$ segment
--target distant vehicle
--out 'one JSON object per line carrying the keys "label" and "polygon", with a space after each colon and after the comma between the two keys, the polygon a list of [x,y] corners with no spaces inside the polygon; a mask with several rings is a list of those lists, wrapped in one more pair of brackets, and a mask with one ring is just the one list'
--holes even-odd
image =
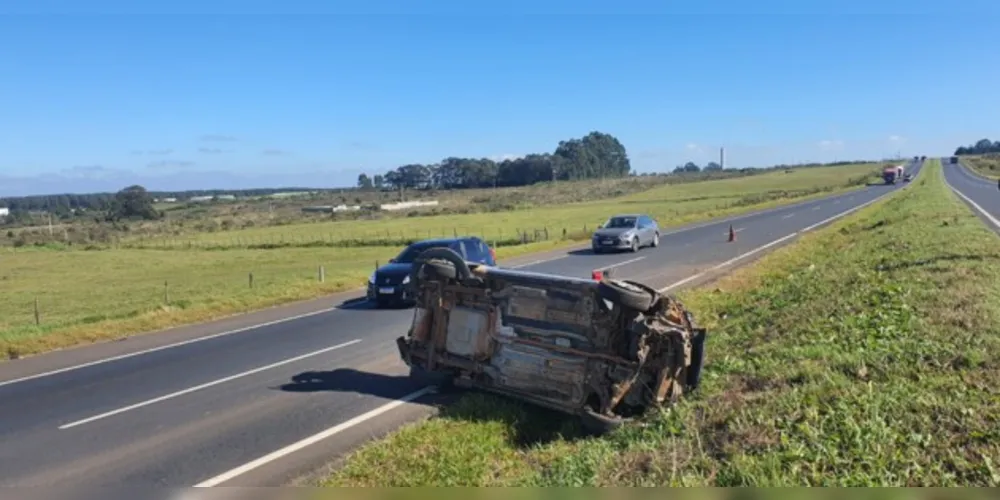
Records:
{"label": "distant vehicle", "polygon": [[950,164],[957,164],[958,162],[958,157],[956,156],[952,156],[950,159]]}
{"label": "distant vehicle", "polygon": [[907,174],[904,174],[903,179],[904,182],[908,182],[911,181],[912,177],[913,176],[909,173],[905,173]]}
{"label": "distant vehicle", "polygon": [[895,184],[898,179],[899,175],[899,170],[895,167],[891,166],[885,168],[882,174],[885,185]]}
{"label": "distant vehicle", "polygon": [[606,250],[627,250],[635,252],[646,246],[658,247],[660,232],[657,224],[650,216],[643,214],[620,214],[611,217],[601,226],[595,232],[592,236],[592,249],[594,253],[600,253]]}
{"label": "distant vehicle", "polygon": [[460,255],[468,262],[496,266],[496,257],[494,249],[490,248],[482,239],[472,236],[466,237],[431,239],[411,243],[397,256],[384,265],[377,268],[369,278],[367,289],[367,299],[375,303],[379,308],[394,304],[413,304],[414,296],[409,286],[410,274],[413,264],[418,255],[431,248],[448,248]]}
{"label": "distant vehicle", "polygon": [[926,156],[921,156],[920,159],[921,163],[922,162],[926,161]]}

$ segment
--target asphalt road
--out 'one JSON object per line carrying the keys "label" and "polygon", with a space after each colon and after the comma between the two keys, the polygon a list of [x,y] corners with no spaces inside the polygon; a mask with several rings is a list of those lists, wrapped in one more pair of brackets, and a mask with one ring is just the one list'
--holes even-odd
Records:
{"label": "asphalt road", "polygon": [[945,180],[952,189],[958,192],[965,201],[972,206],[976,214],[995,230],[1000,231],[1000,190],[996,181],[985,178],[974,173],[967,167],[963,165],[952,165],[948,163],[948,158],[941,158]]}
{"label": "asphalt road", "polygon": [[[385,405],[422,389],[407,378],[393,340],[407,330],[411,310],[375,310],[365,303],[342,303],[362,293],[352,292],[307,303],[131,339],[0,364],[0,486],[48,485],[81,488],[115,486],[190,487],[278,451],[221,485],[278,485],[331,456],[424,413],[434,394],[388,410]],[[588,250],[561,251],[502,263],[535,271],[589,277],[593,269],[615,266],[616,277],[637,279],[659,288],[691,282],[690,278],[755,250],[790,240],[797,232],[811,229],[852,208],[861,206],[907,184],[892,186],[875,185],[849,193],[665,232],[658,248],[632,253],[594,255]],[[325,431],[330,437],[300,450],[277,450]],[[736,229],[737,242],[726,242],[730,223]]]}

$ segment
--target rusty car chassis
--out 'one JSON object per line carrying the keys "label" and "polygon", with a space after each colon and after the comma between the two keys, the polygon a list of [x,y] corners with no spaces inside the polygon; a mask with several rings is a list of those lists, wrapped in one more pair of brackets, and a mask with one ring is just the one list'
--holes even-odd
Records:
{"label": "rusty car chassis", "polygon": [[598,433],[607,432],[654,406],[670,405],[682,395],[698,388],[706,330],[695,325],[693,316],[677,300],[637,282],[604,279],[600,281],[485,266],[465,262],[457,253],[444,248],[428,250],[416,259],[409,278],[417,301],[412,324],[407,335],[397,338],[398,350],[414,376],[440,387],[473,388],[493,392],[580,417],[585,428]]}

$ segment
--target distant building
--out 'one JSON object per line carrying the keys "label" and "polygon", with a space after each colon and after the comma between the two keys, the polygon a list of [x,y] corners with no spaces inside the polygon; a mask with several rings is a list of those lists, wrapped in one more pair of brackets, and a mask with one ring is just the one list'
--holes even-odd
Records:
{"label": "distant building", "polygon": [[0,208],[0,217],[5,217],[10,215],[10,210],[9,208],[3,207],[4,208]]}

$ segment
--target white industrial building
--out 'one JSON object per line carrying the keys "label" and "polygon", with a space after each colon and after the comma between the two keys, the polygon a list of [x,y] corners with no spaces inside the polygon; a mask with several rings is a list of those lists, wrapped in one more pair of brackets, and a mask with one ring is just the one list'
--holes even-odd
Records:
{"label": "white industrial building", "polygon": [[5,217],[10,215],[10,209],[5,207],[0,207],[0,217]]}

